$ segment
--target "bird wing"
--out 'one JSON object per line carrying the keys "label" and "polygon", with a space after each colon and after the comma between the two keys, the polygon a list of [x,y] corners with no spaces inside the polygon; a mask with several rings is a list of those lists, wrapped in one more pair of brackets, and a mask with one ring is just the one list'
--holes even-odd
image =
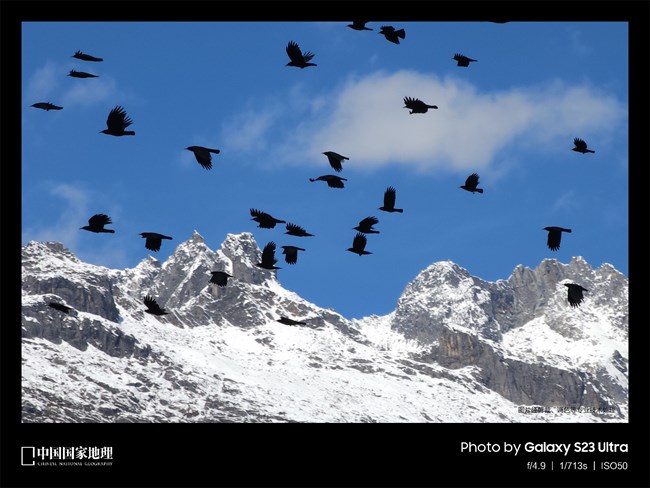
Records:
{"label": "bird wing", "polygon": [[475,173],[474,173],[467,177],[465,184],[465,186],[472,188],[476,188],[478,184],[479,179],[479,175]]}
{"label": "bird wing", "polygon": [[287,55],[288,55],[292,63],[303,63],[304,59],[303,55],[297,43],[293,41],[289,41],[289,42],[286,48]]}
{"label": "bird wing", "polygon": [[561,232],[558,230],[550,230],[549,232],[548,230],[548,235],[547,244],[549,248],[550,249],[554,251],[558,250],[560,248],[561,236]]}
{"label": "bird wing", "polygon": [[311,61],[312,58],[313,60],[314,55],[315,54],[307,50],[302,56],[303,59],[305,63]]}
{"label": "bird wing", "polygon": [[147,307],[148,311],[158,314],[163,313],[164,311],[157,303],[157,301],[152,297],[148,295],[146,295],[143,301],[145,306]]}
{"label": "bird wing", "polygon": [[102,227],[107,224],[111,224],[112,222],[109,216],[108,216],[104,214],[94,214],[88,221],[90,226],[93,227]]}
{"label": "bird wing", "polygon": [[571,306],[576,307],[583,301],[583,289],[580,285],[571,284],[567,285],[568,289],[568,300]]}
{"label": "bird wing", "polygon": [[384,194],[384,207],[387,208],[394,208],[396,199],[396,191],[394,187],[388,187]]}
{"label": "bird wing", "polygon": [[359,232],[360,233],[357,233],[353,240],[353,246],[352,244],[353,249],[354,249],[358,251],[363,251],[364,250],[367,243],[367,239],[365,235]]}
{"label": "bird wing", "polygon": [[113,108],[109,114],[106,122],[109,130],[119,131],[124,129],[132,124],[132,120],[127,115],[122,106],[117,106]]}
{"label": "bird wing", "polygon": [[212,276],[210,280],[210,282],[216,284],[220,286],[226,286],[227,282],[227,279],[230,275],[222,271],[212,271]]}
{"label": "bird wing", "polygon": [[587,147],[587,145],[585,141],[579,138],[575,138],[574,140],[574,144],[578,150],[585,150]]}
{"label": "bird wing", "polygon": [[376,217],[372,216],[373,217],[367,217],[363,219],[359,222],[359,226],[362,227],[366,228],[370,228],[374,225],[378,223],[378,219]]}
{"label": "bird wing", "polygon": [[197,146],[194,146],[192,150],[198,163],[205,169],[212,169],[212,158],[210,152],[205,148]]}
{"label": "bird wing", "polygon": [[421,103],[421,101],[417,99],[410,97],[405,97],[404,99],[405,107],[408,108],[414,108],[417,104],[418,102]]}
{"label": "bird wing", "polygon": [[263,265],[268,266],[272,266],[276,263],[275,256],[276,244],[272,241],[267,243],[264,248],[262,252],[262,257],[261,261]]}
{"label": "bird wing", "polygon": [[286,223],[286,228],[289,233],[296,234],[305,234],[306,232],[303,228],[295,224],[291,223]]}
{"label": "bird wing", "polygon": [[343,181],[347,181],[346,180],[342,178],[330,177],[326,179],[328,186],[334,188],[344,188],[344,184]]}
{"label": "bird wing", "polygon": [[297,262],[298,252],[298,248],[297,248],[293,246],[283,246],[283,254],[285,254],[285,261],[289,264],[294,264]]}

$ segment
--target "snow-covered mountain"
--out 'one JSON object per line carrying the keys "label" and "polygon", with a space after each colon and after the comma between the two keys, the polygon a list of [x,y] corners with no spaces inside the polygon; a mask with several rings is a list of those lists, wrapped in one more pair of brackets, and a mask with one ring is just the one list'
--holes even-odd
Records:
{"label": "snow-covered mountain", "polygon": [[[567,264],[545,259],[535,270],[519,266],[507,280],[486,283],[450,261],[432,264],[407,285],[392,314],[352,320],[308,302],[280,285],[273,272],[257,268],[261,253],[251,234],[227,235],[219,250],[210,250],[197,232],[162,264],[150,256],[131,269],[114,270],[81,262],[58,242],[30,242],[22,251],[23,422],[614,422],[628,421],[628,285],[626,277],[608,264],[593,270],[580,256]],[[563,283],[577,282],[589,290],[581,307],[570,308]],[[145,313],[142,298],[150,293],[170,314],[160,317]],[[223,289],[209,283],[210,271],[223,270],[233,275]],[[48,306],[49,301],[73,307],[69,315]],[[283,315],[303,322],[307,325],[286,325],[276,321]]]}

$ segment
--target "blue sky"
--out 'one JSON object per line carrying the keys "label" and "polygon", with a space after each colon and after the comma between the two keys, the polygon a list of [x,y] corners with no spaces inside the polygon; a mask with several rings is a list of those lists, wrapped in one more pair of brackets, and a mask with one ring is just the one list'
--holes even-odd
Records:
{"label": "blue sky", "polygon": [[[374,31],[353,31],[343,22],[52,22],[24,23],[22,42],[22,240],[58,240],[85,261],[114,268],[133,267],[150,254],[163,261],[196,230],[216,250],[228,233],[252,232],[261,248],[269,241],[305,247],[294,266],[279,262],[278,278],[283,286],[320,306],[333,308],[349,318],[391,312],[404,288],[423,268],[439,260],[452,260],[475,276],[491,281],[507,278],[519,263],[534,268],[546,257],[568,263],[573,256],[582,256],[593,266],[609,263],[628,274],[628,31],[626,22],[396,22],[388,20],[367,23]],[[316,237],[286,237],[283,226],[259,230],[248,214],[251,206],[304,227]],[[110,109],[121,104],[133,120],[134,137],[115,138],[101,133]],[[333,172],[322,152],[331,150],[349,157],[340,176],[348,178],[345,189],[334,189],[308,179]],[[359,219],[376,215],[380,234],[368,236],[369,257],[348,253]],[[301,70],[289,66],[285,48],[290,39],[314,54],[317,66]],[[93,234],[79,230],[95,212],[111,215],[116,234]],[[184,148],[193,144],[219,148],[211,171],[204,170]],[[150,230],[173,236],[157,254],[146,250],[138,233]],[[545,226],[571,227],[558,252],[547,249]],[[387,186],[395,186],[401,214],[388,214],[378,210]],[[402,101],[406,95],[440,107],[425,114],[409,114]],[[396,46],[377,34],[382,24],[406,29],[406,39]],[[460,189],[468,174],[479,173],[484,194],[470,194]],[[584,138],[597,153],[584,155],[572,151],[574,137]],[[460,69],[451,58],[457,51],[479,61]],[[64,107],[61,111],[44,112],[29,106],[45,100]],[[100,63],[82,62],[71,57],[78,50],[105,59]],[[65,76],[72,68],[97,74],[100,78],[76,79]]]}

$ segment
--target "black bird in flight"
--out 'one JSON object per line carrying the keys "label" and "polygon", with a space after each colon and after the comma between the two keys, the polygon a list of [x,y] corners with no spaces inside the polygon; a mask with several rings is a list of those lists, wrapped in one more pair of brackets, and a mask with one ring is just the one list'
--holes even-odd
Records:
{"label": "black bird in flight", "polygon": [[144,232],[140,234],[141,237],[146,239],[145,244],[145,248],[156,252],[160,250],[162,242],[162,239],[172,240],[172,237],[166,236],[158,233],[152,232]]}
{"label": "black bird in flight", "polygon": [[467,177],[465,184],[460,186],[460,188],[473,193],[476,192],[483,193],[483,189],[477,187],[479,180],[479,176],[476,172]]}
{"label": "black bird in flight", "polygon": [[405,39],[405,29],[394,30],[396,29],[392,26],[382,26],[378,33],[383,35],[389,41],[396,44],[400,44],[399,38]]}
{"label": "black bird in flight", "polygon": [[345,160],[349,160],[349,158],[332,151],[328,151],[321,153],[327,156],[330,165],[335,171],[340,172],[343,170],[342,164]]}
{"label": "black bird in flight", "polygon": [[211,277],[210,282],[217,285],[221,287],[225,287],[227,284],[228,277],[229,278],[233,276],[227,273],[228,272],[220,271],[211,271]]}
{"label": "black bird in flight", "polygon": [[123,107],[117,106],[112,109],[107,118],[106,125],[107,123],[107,129],[102,130],[101,133],[114,136],[136,135],[134,131],[126,131],[125,129],[133,123],[132,119],[127,115]]}
{"label": "black bird in flight", "polygon": [[315,236],[314,235],[305,231],[305,229],[297,225],[291,223],[287,223],[286,226],[287,232],[284,233],[286,234],[301,237],[311,236]]}
{"label": "black bird in flight", "polygon": [[307,325],[305,322],[293,320],[284,316],[281,316],[277,321],[283,324],[288,325]]}
{"label": "black bird in flight", "polygon": [[428,109],[438,109],[437,105],[429,105],[416,98],[406,97],[404,99],[405,106],[402,108],[406,108],[410,109],[409,114],[416,114],[420,113],[423,114],[428,112]]}
{"label": "black bird in flight", "polygon": [[59,110],[63,109],[63,107],[55,105],[49,102],[37,102],[39,103],[32,104],[31,107],[42,109],[46,111],[53,110]]}
{"label": "black bird in flight", "polygon": [[65,305],[54,302],[48,302],[47,305],[55,309],[67,314],[72,310],[72,308]]}
{"label": "black bird in flight", "polygon": [[303,54],[300,48],[296,42],[290,41],[287,46],[286,49],[287,54],[290,58],[290,62],[285,65],[297,67],[302,69],[306,67],[313,66],[318,66],[315,64],[310,62],[314,55],[312,52],[307,51]]}
{"label": "black bird in flight", "polygon": [[212,158],[210,153],[217,154],[221,153],[219,149],[213,149],[205,147],[199,146],[190,146],[185,149],[192,151],[198,163],[204,168],[208,170],[212,168]]}
{"label": "black bird in flight", "polygon": [[379,207],[379,210],[390,212],[396,212],[403,213],[403,209],[399,208],[395,208],[396,194],[396,190],[393,186],[389,186],[384,193],[384,203],[382,207]]}
{"label": "black bird in flight", "polygon": [[575,284],[564,284],[568,289],[568,300],[569,304],[573,307],[578,307],[583,300],[583,291],[588,291],[588,290],[579,285]]}
{"label": "black bird in flight", "polygon": [[353,229],[365,234],[375,233],[377,234],[380,232],[372,228],[372,226],[378,223],[378,219],[374,216],[370,216],[363,219],[359,222],[358,226],[354,227]]}
{"label": "black bird in flight", "polygon": [[152,296],[148,295],[144,297],[143,303],[147,308],[146,312],[155,315],[159,316],[164,315],[169,313],[165,309],[160,307],[155,299]]}
{"label": "black bird in flight", "polygon": [[289,245],[280,246],[284,249],[282,253],[285,255],[285,261],[291,265],[296,264],[298,256],[298,251],[305,251],[305,249],[298,247]]}
{"label": "black bird in flight", "polygon": [[559,250],[560,246],[561,238],[561,233],[566,232],[571,233],[573,230],[555,226],[549,226],[542,229],[548,231],[547,245],[550,250],[555,251]]}
{"label": "black bird in flight", "polygon": [[367,242],[367,237],[362,233],[360,232],[354,237],[352,247],[346,250],[358,254],[359,256],[371,254],[373,253],[364,250]]}
{"label": "black bird in flight", "polygon": [[344,188],[344,184],[343,181],[347,181],[347,179],[334,175],[324,175],[316,178],[309,178],[310,182],[321,181],[325,181],[329,187],[334,188]]}
{"label": "black bird in flight", "polygon": [[79,71],[77,71],[73,69],[69,72],[68,76],[78,78],[94,78],[99,76],[90,73]]}
{"label": "black bird in flight", "polygon": [[72,57],[82,60],[87,61],[95,62],[99,62],[103,61],[103,58],[101,58],[95,57],[81,52],[78,49]]}
{"label": "black bird in flight", "polygon": [[279,223],[287,223],[283,220],[280,220],[273,217],[269,214],[258,210],[253,208],[250,209],[250,215],[254,218],[250,219],[258,222],[258,227],[263,228],[270,229],[275,227]]}
{"label": "black bird in flight", "polygon": [[115,233],[115,231],[111,229],[105,229],[104,226],[112,223],[111,218],[104,214],[94,214],[88,221],[89,225],[81,227],[80,229],[85,230],[92,232],[99,233]]}
{"label": "black bird in flight", "polygon": [[354,21],[352,22],[353,23],[346,25],[352,29],[360,31],[363,30],[367,30],[372,31],[373,29],[366,26],[367,21]]}
{"label": "black bird in flight", "polygon": [[456,61],[457,61],[457,66],[462,67],[468,67],[470,63],[470,62],[474,62],[478,61],[476,59],[472,59],[468,57],[458,53],[456,53],[452,59]]}
{"label": "black bird in flight", "polygon": [[261,262],[255,264],[259,267],[270,270],[276,270],[282,268],[275,266],[277,259],[275,257],[276,244],[272,241],[266,244],[262,252]]}
{"label": "black bird in flight", "polygon": [[579,152],[584,154],[587,153],[595,153],[595,151],[587,148],[587,143],[583,140],[579,138],[574,138],[574,146],[576,147],[572,148],[572,150],[573,151]]}

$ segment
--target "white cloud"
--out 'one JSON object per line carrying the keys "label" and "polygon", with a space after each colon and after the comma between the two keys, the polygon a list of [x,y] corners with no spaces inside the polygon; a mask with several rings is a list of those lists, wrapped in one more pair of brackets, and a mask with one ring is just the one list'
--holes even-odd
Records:
{"label": "white cloud", "polygon": [[81,105],[92,105],[106,100],[112,97],[117,93],[115,81],[111,78],[92,78],[88,79],[71,79],[72,85],[62,94],[61,99],[62,103],[66,106]]}
{"label": "white cloud", "polygon": [[30,105],[37,102],[47,101],[57,89],[59,82],[59,69],[54,62],[48,61],[43,67],[35,71],[33,75],[28,80],[26,86],[25,95]]}
{"label": "white cloud", "polygon": [[[321,163],[323,150],[333,150],[349,156],[357,168],[400,164],[425,171],[443,167],[458,170],[480,170],[497,162],[499,155],[512,148],[549,152],[558,147],[571,149],[573,137],[608,134],[620,127],[625,120],[627,108],[621,101],[587,84],[570,85],[561,81],[551,81],[540,85],[485,92],[468,82],[454,77],[443,78],[410,71],[391,73],[377,72],[368,76],[350,79],[341,87],[329,93],[310,98],[301,90],[294,90],[286,97],[287,105],[271,104],[240,116],[229,125],[231,134],[238,134],[237,143],[242,146],[252,141],[259,148],[280,147],[271,159],[288,164]],[[424,114],[410,114],[403,106],[404,96],[416,97],[439,108]],[[273,144],[265,143],[270,137],[274,137]]]}

